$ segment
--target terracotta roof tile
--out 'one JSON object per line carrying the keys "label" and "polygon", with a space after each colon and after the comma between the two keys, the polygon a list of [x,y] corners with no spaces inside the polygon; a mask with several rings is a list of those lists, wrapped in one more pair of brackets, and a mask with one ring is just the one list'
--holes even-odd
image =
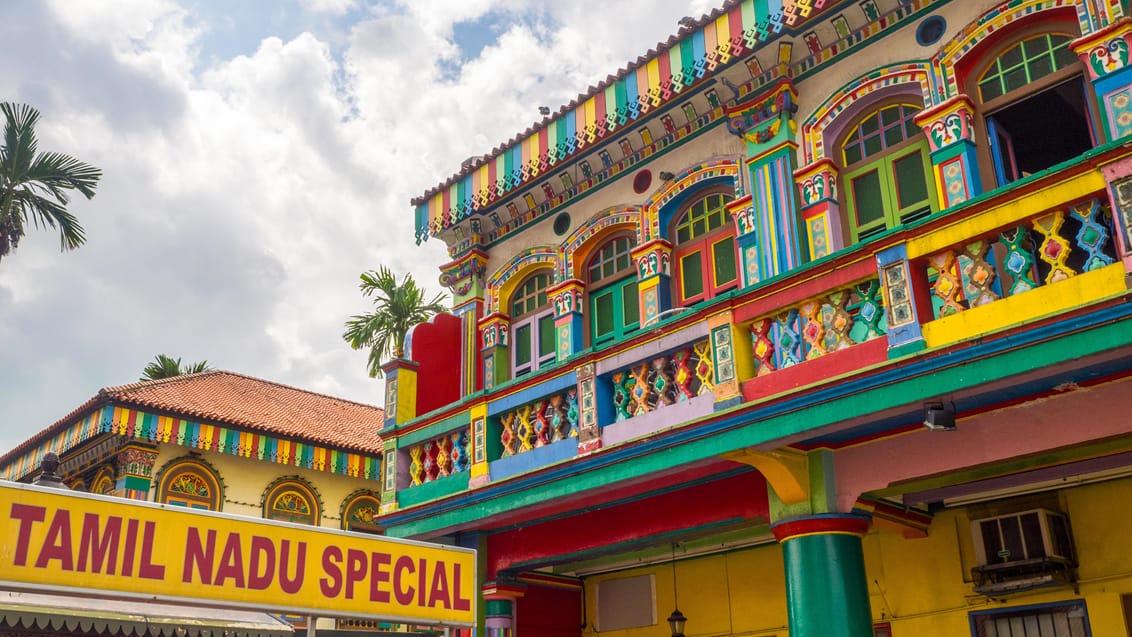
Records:
{"label": "terracotta roof tile", "polygon": [[84,413],[104,404],[113,404],[200,420],[213,424],[226,424],[246,429],[374,455],[382,453],[382,443],[378,435],[384,419],[383,409],[226,371],[213,370],[200,373],[106,388],[66,416],[1,457],[1,463],[33,447],[71,424]]}

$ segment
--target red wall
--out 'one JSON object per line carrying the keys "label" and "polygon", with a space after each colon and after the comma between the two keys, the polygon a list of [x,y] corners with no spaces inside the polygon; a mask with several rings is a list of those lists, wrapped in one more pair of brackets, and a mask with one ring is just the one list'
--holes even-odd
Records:
{"label": "red wall", "polygon": [[516,603],[516,634],[521,635],[541,637],[581,637],[581,591],[528,585],[524,595]]}
{"label": "red wall", "polygon": [[721,522],[751,520],[763,523],[770,519],[766,481],[754,470],[746,473],[604,508],[582,511],[569,516],[493,534],[487,540],[487,579],[494,579],[499,571],[518,565],[528,570],[539,566],[570,562],[571,554],[602,549],[616,550],[617,545]]}
{"label": "red wall", "polygon": [[419,364],[417,398],[417,415],[423,414],[460,400],[461,353],[463,348],[462,339],[462,319],[450,314],[438,314],[428,322],[416,326],[412,331],[410,351],[406,352],[406,356]]}

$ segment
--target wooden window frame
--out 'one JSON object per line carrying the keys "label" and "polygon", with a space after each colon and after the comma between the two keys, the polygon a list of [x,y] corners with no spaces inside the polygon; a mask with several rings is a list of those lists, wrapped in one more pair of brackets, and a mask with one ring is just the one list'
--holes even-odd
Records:
{"label": "wooden window frame", "polygon": [[[513,312],[510,327],[511,344],[510,349],[511,377],[514,378],[535,373],[541,368],[555,361],[557,352],[553,337],[555,331],[550,329],[551,341],[548,353],[540,354],[540,348],[544,345],[540,331],[542,321],[549,320],[553,329],[554,311],[545,290],[553,283],[552,273],[548,270],[543,269],[530,274],[516,289],[509,304]],[[521,365],[516,360],[520,338],[520,330],[525,327],[530,327],[531,360]],[[531,290],[524,290],[530,282],[539,280],[545,276],[545,285],[534,285]],[[534,303],[530,302],[530,297],[534,297]]]}
{"label": "wooden window frame", "polygon": [[[635,318],[626,315],[625,294],[636,295],[638,289],[635,265],[629,253],[635,245],[634,237],[629,234],[620,234],[609,239],[590,259],[586,269],[588,306],[590,319],[588,325],[591,345],[597,345],[625,337],[640,328],[639,304]],[[611,295],[612,328],[607,332],[599,333],[598,324],[599,316],[598,305],[602,298]],[[618,268],[617,263],[623,255],[625,259],[623,266]],[[606,274],[608,264],[613,264]],[[607,249],[614,248],[607,255]]]}
{"label": "wooden window frame", "polygon": [[[262,514],[263,518],[313,526],[319,526],[321,519],[321,509],[318,496],[310,485],[303,481],[294,478],[279,480],[269,488],[264,497]],[[306,504],[310,513],[306,515],[291,515],[281,514],[276,511],[275,505],[280,499],[289,494],[297,494]]]}
{"label": "wooden window frame", "polygon": [[992,150],[991,137],[993,133],[989,119],[997,113],[1066,82],[1078,81],[1084,94],[1087,128],[1094,147],[1100,139],[1101,121],[1094,93],[1089,88],[1088,74],[1079,59],[1059,69],[1028,83],[1024,86],[984,102],[979,84],[998,59],[1010,49],[1026,41],[1042,35],[1067,36],[1071,41],[1080,37],[1079,28],[1073,20],[1060,18],[1054,21],[1036,20],[1008,32],[992,47],[981,53],[976,61],[968,66],[961,83],[966,93],[975,105],[974,124],[979,142],[976,146],[979,174],[985,191],[990,191],[1013,182],[1001,183],[996,165],[996,153]]}
{"label": "wooden window frame", "polygon": [[[222,502],[219,478],[204,464],[190,460],[185,460],[170,465],[163,472],[158,486],[157,503],[214,511],[220,511]],[[192,476],[198,479],[209,488],[209,496],[190,496],[170,490],[175,480],[183,476]]]}
{"label": "wooden window frame", "polygon": [[[724,292],[738,287],[740,271],[736,232],[734,222],[726,207],[734,198],[730,188],[719,187],[704,190],[691,199],[673,218],[671,235],[674,247],[673,262],[675,273],[673,280],[676,306],[686,306],[710,300]],[[700,235],[692,232],[690,237],[682,242],[678,240],[680,228],[695,205],[708,198],[719,195],[723,197],[723,217],[719,226],[705,229]],[[716,275],[718,269],[713,248],[717,244],[729,240],[733,242],[732,258],[735,265],[735,278],[721,282],[717,280]],[[698,254],[704,289],[694,295],[687,294],[684,272],[684,259]]]}
{"label": "wooden window frame", "polygon": [[[916,111],[906,116],[910,117],[923,108],[917,103],[911,102],[909,96],[896,96],[873,105],[852,122],[837,139],[835,148],[839,149],[842,174],[839,180],[843,185],[841,192],[845,221],[846,245],[855,245],[902,224],[923,212],[923,200],[900,206],[894,164],[915,154],[919,154],[927,197],[928,215],[937,213],[940,209],[928,141],[918,126],[900,142],[890,145],[885,142],[881,149],[852,163],[846,162],[845,145],[851,142],[851,138],[868,119],[875,116],[879,118],[882,111],[897,106]],[[873,172],[878,172],[883,211],[879,219],[860,225],[853,180]],[[907,133],[906,118],[900,123]]]}

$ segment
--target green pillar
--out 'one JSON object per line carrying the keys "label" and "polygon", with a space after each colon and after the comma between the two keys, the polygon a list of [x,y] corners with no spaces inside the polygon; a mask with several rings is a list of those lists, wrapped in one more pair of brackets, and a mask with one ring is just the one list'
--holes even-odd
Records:
{"label": "green pillar", "polygon": [[869,518],[859,515],[834,513],[791,518],[773,524],[772,531],[782,546],[785,564],[789,629],[791,637],[872,637],[873,633],[867,581],[862,548],[862,538],[869,526]]}

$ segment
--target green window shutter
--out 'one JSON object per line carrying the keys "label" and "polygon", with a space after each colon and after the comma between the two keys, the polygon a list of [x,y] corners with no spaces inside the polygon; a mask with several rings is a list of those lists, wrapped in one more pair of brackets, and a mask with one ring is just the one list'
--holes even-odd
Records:
{"label": "green window shutter", "polygon": [[849,180],[850,188],[850,203],[852,210],[855,229],[859,233],[874,226],[879,222],[883,223],[885,217],[884,210],[884,196],[879,167],[874,168]]}
{"label": "green window shutter", "polygon": [[714,284],[716,288],[735,281],[737,277],[737,273],[734,240],[731,236],[712,245],[712,256],[714,268]]}
{"label": "green window shutter", "polygon": [[532,357],[532,345],[531,341],[532,331],[532,327],[529,323],[517,326],[513,335],[514,359],[516,369],[530,364]]}
{"label": "green window shutter", "polygon": [[892,162],[893,175],[895,183],[896,204],[898,212],[896,223],[914,220],[927,215],[931,210],[931,204],[929,190],[926,178],[926,164],[924,155],[921,149],[899,158]]}
{"label": "green window shutter", "polygon": [[555,333],[556,333],[553,314],[549,314],[538,318],[538,349],[540,361],[548,356],[552,356],[556,353]]}
{"label": "green window shutter", "polygon": [[701,259],[701,252],[697,251],[680,257],[680,268],[682,287],[682,299],[686,300],[695,297],[702,295],[704,291],[703,270]]}
{"label": "green window shutter", "polygon": [[622,327],[626,331],[638,328],[640,320],[638,284],[635,278],[631,278],[621,285],[622,307]]}
{"label": "green window shutter", "polygon": [[614,317],[614,290],[607,288],[594,294],[592,301],[593,314],[592,337],[595,342],[614,335]]}

